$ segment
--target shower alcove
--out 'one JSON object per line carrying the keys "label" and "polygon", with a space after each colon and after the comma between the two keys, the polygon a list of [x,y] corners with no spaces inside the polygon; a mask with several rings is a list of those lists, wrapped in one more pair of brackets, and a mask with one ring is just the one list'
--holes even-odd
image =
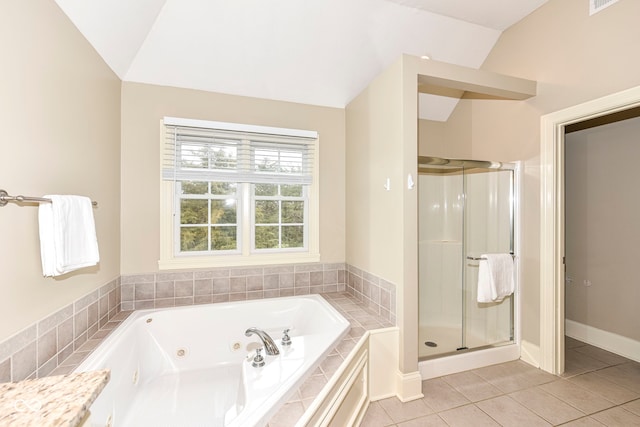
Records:
{"label": "shower alcove", "polygon": [[[517,164],[509,163],[418,157],[418,267],[419,271],[418,298],[419,303],[418,353],[422,366],[426,367],[437,358],[466,354],[479,350],[488,350],[515,344],[515,295],[510,295],[500,302],[480,304],[477,300],[478,264],[482,262],[482,254],[491,253],[515,254],[516,184]],[[507,358],[517,358],[515,346],[504,353]],[[452,359],[456,367],[453,371],[458,370],[460,360]]]}
{"label": "shower alcove", "polygon": [[[418,155],[419,93],[462,99],[466,102],[512,102],[517,109],[520,101],[536,95],[535,81],[404,55],[376,78],[346,107],[346,264],[381,280],[394,289],[391,311],[397,330],[397,344],[385,354],[386,366],[372,375],[372,382],[384,373],[392,376],[391,387],[400,400],[407,401],[422,397],[422,380],[429,378],[519,358],[517,300],[514,305],[513,321],[498,322],[504,307],[512,308],[507,300],[493,316],[476,320],[476,313],[470,312],[465,327],[468,333],[464,345],[461,336],[461,287],[452,294],[439,296],[458,300],[460,305],[450,317],[439,319],[440,326],[456,326],[456,341],[447,347],[442,338],[421,336],[419,300],[420,296],[419,215],[422,203],[419,198],[423,178],[418,171]],[[484,152],[481,141],[472,141],[456,152],[461,158]],[[430,357],[421,353],[424,342],[430,339],[436,341],[438,350],[451,349],[438,357]],[[443,243],[437,251],[463,251],[462,243]],[[475,184],[473,178],[493,175],[468,171],[467,184],[470,190]],[[483,330],[479,325],[491,322],[501,325],[492,332],[470,333]],[[476,250],[490,252],[509,251],[510,247],[492,246]],[[461,239],[463,235],[455,236],[440,235],[432,238],[443,241]],[[432,270],[433,274],[452,274],[459,285],[463,277],[443,271]],[[461,346],[483,349],[475,351],[456,351]],[[438,154],[442,157],[455,157],[444,148]],[[514,253],[519,260],[516,225]],[[484,334],[485,341],[476,344],[472,339]],[[372,393],[371,400],[390,396]],[[419,139],[433,137],[422,133]],[[420,153],[431,154],[421,146]],[[501,159],[505,153],[498,152],[496,158]],[[453,226],[443,222],[437,227]],[[461,266],[464,260],[457,258],[457,263]],[[470,245],[466,250],[476,251]]]}

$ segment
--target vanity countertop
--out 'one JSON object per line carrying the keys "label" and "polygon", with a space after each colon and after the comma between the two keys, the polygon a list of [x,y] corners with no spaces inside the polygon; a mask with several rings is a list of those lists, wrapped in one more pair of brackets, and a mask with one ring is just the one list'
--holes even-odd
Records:
{"label": "vanity countertop", "polygon": [[16,383],[0,383],[0,426],[27,426],[50,427],[66,426],[71,427],[80,425],[84,420],[92,403],[108,382],[110,377],[110,370],[75,373],[21,381]]}

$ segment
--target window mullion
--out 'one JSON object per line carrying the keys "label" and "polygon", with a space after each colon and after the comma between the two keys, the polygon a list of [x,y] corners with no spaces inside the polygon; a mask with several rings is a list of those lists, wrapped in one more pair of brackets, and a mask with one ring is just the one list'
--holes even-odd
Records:
{"label": "window mullion", "polygon": [[282,247],[282,231],[283,233],[282,226],[282,197],[280,194],[280,186],[278,186],[279,190],[278,191],[278,199],[279,197],[278,204],[278,248],[281,249]]}
{"label": "window mullion", "polygon": [[243,183],[238,186],[242,189],[242,210],[241,214],[242,218],[242,223],[238,225],[239,231],[242,237],[242,251],[243,255],[249,255],[253,246],[255,221],[254,220],[255,215],[254,212],[255,209],[254,205],[255,201],[251,189],[251,184],[247,183]]}
{"label": "window mullion", "polygon": [[[208,240],[208,244],[207,246],[209,251],[213,250],[212,249],[213,223],[212,225],[211,211],[212,209],[211,187],[212,183],[208,181],[207,192],[207,200],[208,198],[207,205],[207,215],[208,221],[207,219],[208,224],[207,228],[208,232],[207,236]],[[210,154],[209,156],[209,161],[211,161]]]}

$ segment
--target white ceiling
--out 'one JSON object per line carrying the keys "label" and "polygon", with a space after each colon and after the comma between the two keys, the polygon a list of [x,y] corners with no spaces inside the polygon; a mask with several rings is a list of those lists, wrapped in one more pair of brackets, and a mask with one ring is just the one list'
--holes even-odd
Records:
{"label": "white ceiling", "polygon": [[[198,0],[55,0],[60,7],[122,80],[333,107],[344,107],[381,72],[403,53],[418,55],[428,54],[436,60],[475,68],[479,68],[502,32],[548,0]],[[436,120],[446,120],[458,100],[421,94],[420,116]]]}

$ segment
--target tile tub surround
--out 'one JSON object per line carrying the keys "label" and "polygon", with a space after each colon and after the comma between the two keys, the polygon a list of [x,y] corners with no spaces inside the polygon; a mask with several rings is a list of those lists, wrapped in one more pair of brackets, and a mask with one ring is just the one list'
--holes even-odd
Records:
{"label": "tile tub surround", "polygon": [[344,263],[313,263],[243,268],[222,268],[203,270],[126,275],[122,276],[122,311],[235,301],[297,295],[340,292],[347,291],[370,310],[392,324],[396,325],[396,288],[394,284],[358,268]]}
{"label": "tile tub surround", "polygon": [[[347,292],[335,292],[333,293],[322,293],[323,297],[350,322],[351,326],[350,330],[347,334],[328,355],[320,365],[276,414],[269,423],[269,427],[278,427],[293,426],[298,419],[311,404],[320,391],[328,382],[366,331],[393,326],[390,322],[371,310]],[[93,338],[87,341],[84,346],[67,358],[68,362],[58,368],[58,373],[70,373],[86,358],[114,328],[132,312],[123,311],[96,333]]]}
{"label": "tile tub surround", "polygon": [[269,421],[268,427],[293,427],[299,419],[309,407],[323,388],[337,371],[348,355],[365,333],[369,331],[393,326],[390,322],[363,304],[352,295],[346,292],[327,294],[321,295],[351,323],[351,329],[342,340],[329,354],[321,364],[294,394]]}
{"label": "tile tub surround", "polygon": [[88,409],[103,389],[109,380],[110,374],[108,370],[104,370],[59,376],[52,376],[13,383],[0,384],[0,425],[9,426],[69,427],[79,425],[88,414]]}
{"label": "tile tub surround", "polygon": [[58,373],[57,368],[65,364],[74,352],[82,350],[89,338],[95,335],[99,329],[107,327],[112,320],[116,318],[120,310],[120,279],[117,278],[84,296],[0,343],[0,383],[21,381],[25,379],[39,378]]}
{"label": "tile tub surround", "polygon": [[340,292],[345,291],[345,263],[312,263],[310,264],[293,264],[244,268],[218,268],[214,269],[129,275],[122,275],[122,311],[235,301],[299,295]]}
{"label": "tile tub surround", "polygon": [[372,274],[351,265],[347,265],[347,276],[346,291],[371,310],[394,325],[396,324],[396,285]]}

